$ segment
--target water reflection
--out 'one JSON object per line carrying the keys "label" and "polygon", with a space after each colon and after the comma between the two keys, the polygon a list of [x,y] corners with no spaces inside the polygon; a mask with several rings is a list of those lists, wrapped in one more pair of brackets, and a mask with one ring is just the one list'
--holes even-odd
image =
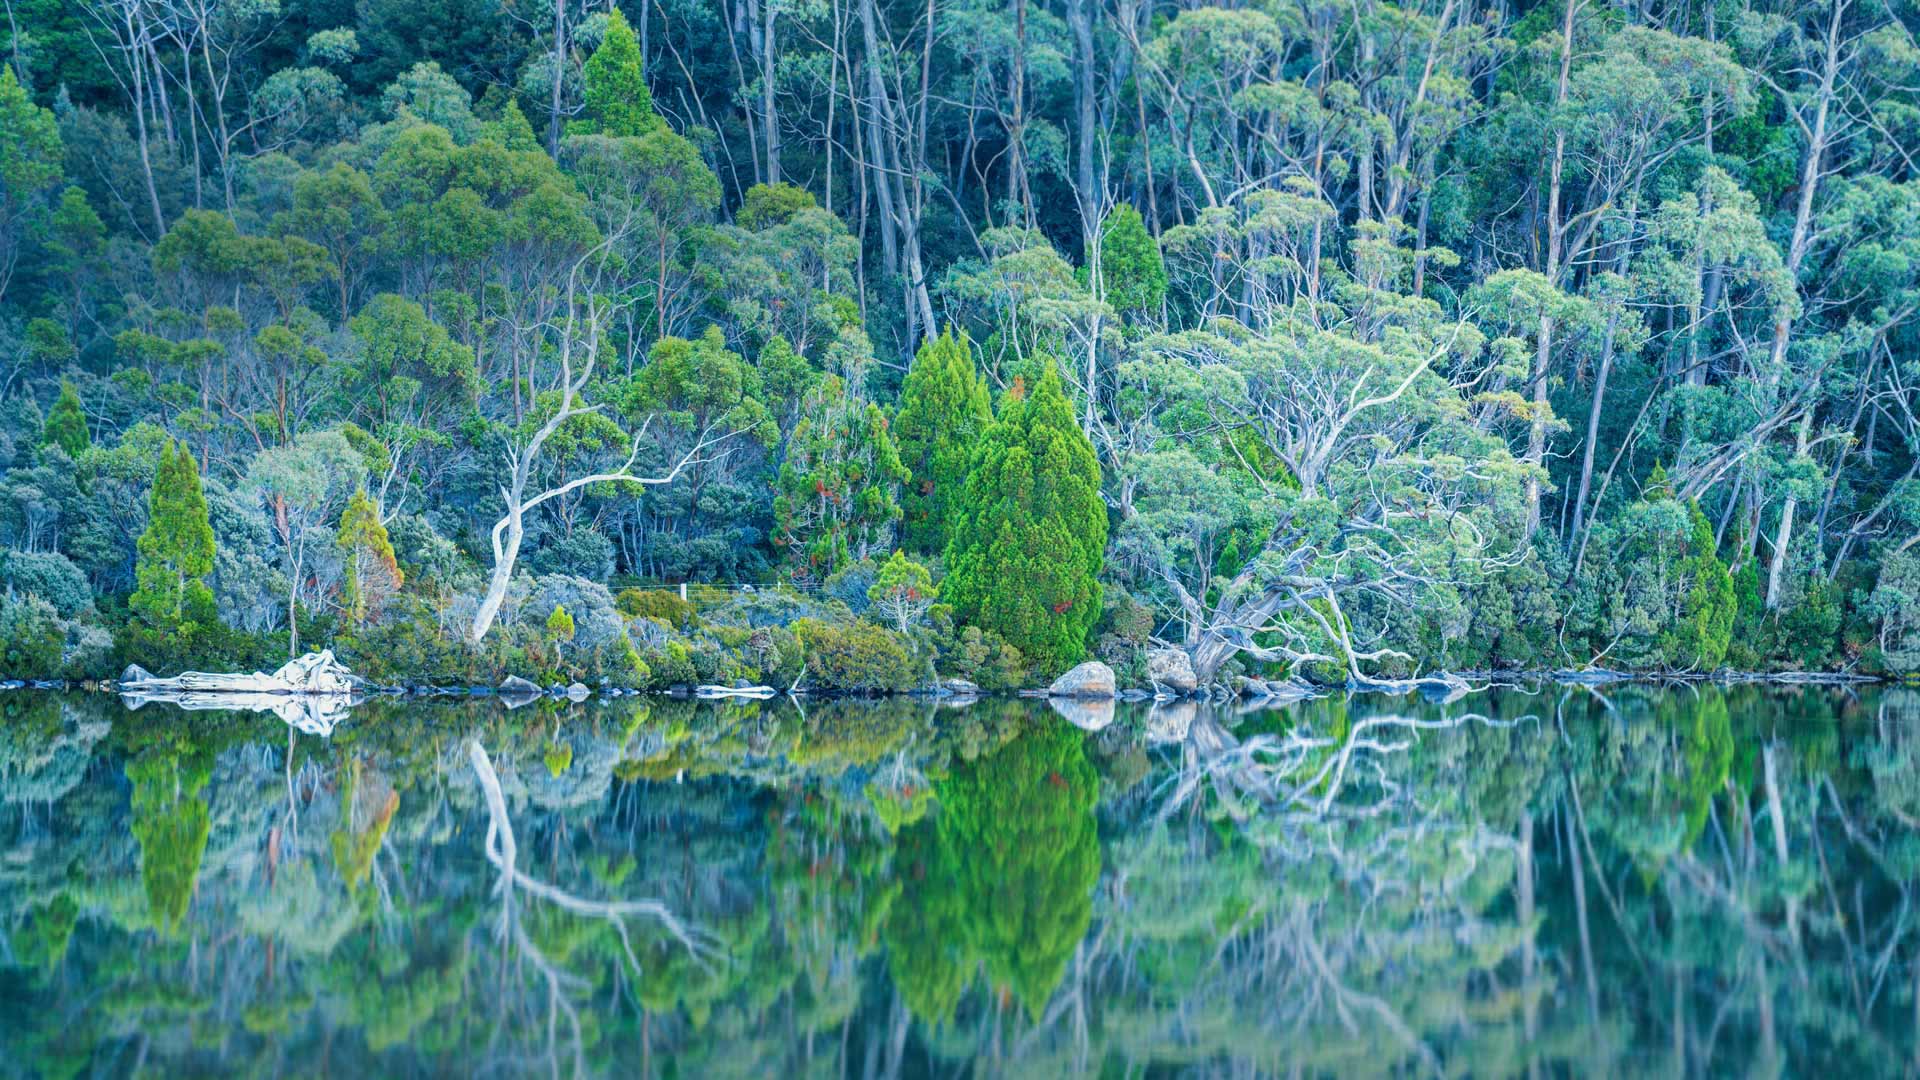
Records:
{"label": "water reflection", "polygon": [[138,1071],[298,1074],[933,1075],[1205,1073],[1718,1074],[1920,1071],[1920,931],[1913,908],[1920,853],[1920,691],[1547,688],[1433,703],[1414,698],[1336,698],[1238,715],[1195,706],[1123,707],[1091,732],[1030,701],[984,701],[959,710],[920,702],[536,702],[510,715],[494,701],[365,702],[321,739],[267,714],[23,693],[0,697],[0,1068],[11,1076]]}

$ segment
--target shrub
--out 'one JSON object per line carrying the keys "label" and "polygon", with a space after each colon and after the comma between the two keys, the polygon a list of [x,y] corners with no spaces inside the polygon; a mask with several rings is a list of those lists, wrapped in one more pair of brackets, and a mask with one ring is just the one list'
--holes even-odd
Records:
{"label": "shrub", "polygon": [[414,515],[400,515],[388,524],[388,534],[397,559],[409,585],[414,587],[429,586],[459,587],[465,577],[477,575],[477,568],[460,550],[454,542],[441,535],[425,517]]}
{"label": "shrub", "polygon": [[47,601],[36,595],[0,595],[0,673],[17,678],[53,678],[61,675],[66,636],[54,607]]}
{"label": "shrub", "polygon": [[61,618],[70,618],[92,606],[92,594],[84,573],[67,556],[54,552],[34,552],[12,551],[0,553],[0,583],[20,593],[36,596],[48,602]]}
{"label": "shrub", "polygon": [[612,543],[599,531],[589,528],[580,528],[569,534],[551,537],[529,559],[530,568],[541,574],[564,574],[596,581],[604,580],[612,576],[614,565],[614,551]]}
{"label": "shrub", "polygon": [[630,619],[641,617],[650,618],[683,630],[692,620],[694,613],[693,605],[679,597],[675,591],[668,589],[650,589],[629,588],[621,590],[615,601],[616,610]]}
{"label": "shrub", "polygon": [[966,679],[988,690],[1015,689],[1025,684],[1028,674],[1022,653],[993,631],[970,626],[955,626],[952,607],[938,603],[929,610],[928,617],[938,670],[942,673]]}
{"label": "shrub", "polygon": [[650,673],[648,688],[663,689],[675,686],[689,686],[694,684],[698,677],[690,651],[685,644],[679,641],[669,641],[661,648],[647,651],[641,654],[641,661]]}
{"label": "shrub", "polygon": [[922,684],[930,674],[922,663],[914,662],[901,638],[880,625],[862,619],[846,625],[835,625],[804,619],[791,628],[805,648],[806,669],[815,685],[825,689],[844,691],[903,691]]}
{"label": "shrub", "polygon": [[558,573],[536,578],[532,595],[523,611],[525,617],[543,630],[556,608],[564,608],[572,619],[574,630],[569,645],[582,650],[595,650],[615,643],[623,631],[623,621],[615,607],[612,595],[603,585],[581,578]]}

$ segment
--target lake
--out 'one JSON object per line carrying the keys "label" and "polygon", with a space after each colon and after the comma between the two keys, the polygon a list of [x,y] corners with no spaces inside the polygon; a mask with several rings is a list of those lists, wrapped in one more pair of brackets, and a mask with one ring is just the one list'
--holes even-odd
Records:
{"label": "lake", "polygon": [[649,697],[505,708],[496,700],[371,701],[351,708],[324,737],[268,713],[195,711],[98,695],[0,694],[0,1075],[524,1076],[1597,1075],[1914,1075],[1920,1068],[1920,692],[1906,688],[1547,686],[1481,692],[1451,703],[1367,694],[1250,712],[1191,705],[1060,712],[1027,699],[948,707],[912,699],[714,704]]}

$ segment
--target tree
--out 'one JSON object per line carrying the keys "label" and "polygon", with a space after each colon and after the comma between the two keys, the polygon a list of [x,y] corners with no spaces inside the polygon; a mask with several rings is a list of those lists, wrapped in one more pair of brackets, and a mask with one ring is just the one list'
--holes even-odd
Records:
{"label": "tree", "polygon": [[166,441],[150,494],[148,524],[137,543],[136,586],[128,607],[154,629],[187,640],[217,624],[214,598],[205,581],[214,568],[215,541],[195,459],[184,444]]}
{"label": "tree", "polygon": [[281,546],[282,567],[288,581],[286,610],[289,633],[289,657],[299,656],[298,607],[303,593],[319,598],[319,582],[311,577],[308,557],[328,540],[323,528],[365,483],[367,475],[366,459],[338,430],[304,433],[288,444],[261,451],[251,462],[241,489],[249,498],[266,509],[273,532]]}
{"label": "tree", "polygon": [[945,549],[950,508],[963,488],[972,451],[981,433],[993,422],[989,389],[979,374],[968,342],[950,329],[921,345],[901,387],[901,401],[892,428],[902,461],[910,473],[903,499],[902,543],[914,552],[937,553]]}
{"label": "tree", "polygon": [[342,514],[336,542],[344,554],[342,604],[349,621],[356,624],[378,619],[386,601],[401,588],[404,578],[377,506],[364,488],[359,488],[350,498]]}
{"label": "tree", "polygon": [[1098,263],[1107,304],[1131,320],[1158,320],[1168,287],[1168,275],[1158,244],[1148,232],[1139,211],[1127,203],[1113,209],[1101,223]]}
{"label": "tree", "polygon": [[906,557],[903,551],[896,550],[887,562],[882,565],[867,592],[867,597],[884,616],[893,621],[902,636],[908,633],[910,623],[924,614],[937,597],[937,591],[925,566]]}
{"label": "tree", "polygon": [[11,65],[0,71],[0,301],[4,299],[29,234],[46,214],[45,195],[61,183],[63,144],[53,113],[34,104],[15,76]]}
{"label": "tree", "polygon": [[556,661],[562,657],[564,644],[572,640],[576,631],[575,621],[563,605],[556,605],[544,624],[545,637],[554,644]]}
{"label": "tree", "polygon": [[76,390],[70,382],[63,381],[59,395],[47,416],[42,433],[42,444],[60,447],[71,458],[77,459],[91,444],[85,416]]}
{"label": "tree", "polygon": [[587,119],[573,124],[574,130],[620,137],[643,136],[663,128],[665,122],[654,112],[637,39],[624,14],[616,6],[610,13],[601,42],[582,68]]}
{"label": "tree", "polygon": [[897,497],[908,476],[888,429],[887,418],[877,405],[851,396],[841,378],[828,375],[817,384],[802,417],[789,439],[787,460],[780,466],[775,504],[775,545],[785,549],[795,566],[819,581],[832,576],[847,563],[891,546],[901,510]]}
{"label": "tree", "polygon": [[1108,532],[1107,512],[1100,496],[1100,469],[1091,446],[1074,420],[1053,363],[1048,360],[1030,394],[1017,384],[1008,394],[999,419],[980,437],[947,541],[945,595],[963,621],[998,633],[1041,671],[1056,671],[1079,662],[1085,654],[1088,634],[1101,615],[1100,576]]}
{"label": "tree", "polygon": [[704,454],[733,433],[700,429],[693,442],[663,474],[642,477],[633,471],[652,418],[641,422],[623,462],[535,488],[535,473],[550,442],[564,442],[584,424],[614,425],[601,413],[606,403],[585,400],[598,362],[606,348],[607,319],[612,304],[596,286],[608,271],[604,243],[572,266],[566,277],[558,308],[541,324],[549,359],[538,409],[505,434],[504,479],[499,489],[504,511],[489,531],[492,565],[488,586],[469,627],[468,639],[476,644],[484,639],[504,601],[524,538],[527,513],[548,502],[592,484],[667,485],[704,460]]}

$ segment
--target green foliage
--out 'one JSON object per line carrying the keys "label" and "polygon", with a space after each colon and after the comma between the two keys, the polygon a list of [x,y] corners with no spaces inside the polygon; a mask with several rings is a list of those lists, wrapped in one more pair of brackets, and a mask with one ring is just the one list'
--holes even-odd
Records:
{"label": "green foliage", "polygon": [[908,690],[924,683],[923,665],[916,663],[902,640],[887,628],[861,619],[838,625],[805,618],[790,627],[805,651],[805,669],[809,682],[825,690],[863,692]]}
{"label": "green foliage", "polygon": [[1072,418],[1056,369],[1049,363],[1030,394],[1011,392],[998,420],[985,431],[972,455],[969,475],[957,507],[959,526],[949,532],[943,593],[962,621],[995,631],[1042,673],[1062,671],[1084,658],[1089,634],[1101,614],[1101,572],[1107,536],[1107,515],[1099,494],[1100,472],[1092,448]]}
{"label": "green foliage", "polygon": [[1717,554],[1711,527],[1697,504],[1675,500],[1658,469],[1647,487],[1647,499],[1628,509],[1602,539],[1607,548],[1591,557],[1576,586],[1582,605],[1571,622],[1586,631],[1588,647],[1608,662],[1666,670],[1711,671],[1728,656],[1741,610],[1740,587]]}
{"label": "green foliage", "polygon": [[901,387],[900,403],[892,428],[902,461],[910,474],[901,500],[903,509],[902,544],[916,553],[941,553],[946,546],[950,508],[963,491],[975,443],[992,421],[990,397],[985,383],[978,373],[968,342],[950,329],[921,345]]}
{"label": "green foliage", "polygon": [[8,593],[0,594],[0,670],[13,678],[50,678],[60,675],[65,637],[54,607],[40,596]]}
{"label": "green foliage", "polygon": [[623,13],[616,6],[610,13],[601,42],[582,69],[587,120],[581,126],[591,125],[591,131],[617,137],[642,136],[663,128],[665,123],[654,113],[636,36]]}
{"label": "green foliage", "polygon": [[14,592],[38,597],[48,602],[60,618],[71,618],[94,606],[92,593],[84,573],[67,557],[56,552],[0,551],[0,584]]}
{"label": "green foliage", "polygon": [[814,577],[830,577],[848,563],[889,547],[902,512],[898,501],[900,488],[910,477],[890,434],[887,418],[877,405],[850,396],[840,378],[829,376],[819,382],[789,440],[787,458],[780,470],[775,505],[775,544],[787,550],[795,567]]}
{"label": "green foliage", "polygon": [[1134,319],[1144,317],[1157,320],[1168,289],[1168,276],[1158,245],[1149,233],[1139,212],[1131,205],[1123,203],[1115,207],[1102,222],[1100,234],[1100,269],[1104,280],[1106,301],[1116,309]]}
{"label": "green foliage", "polygon": [[894,623],[898,632],[903,635],[907,634],[912,623],[921,617],[937,598],[937,591],[925,566],[906,557],[902,551],[896,550],[886,563],[882,564],[866,594],[874,609]]}
{"label": "green foliage", "polygon": [[44,445],[57,446],[71,458],[77,458],[92,445],[85,417],[77,391],[71,383],[63,381],[60,393],[47,415],[42,437]]}
{"label": "green foliage", "polygon": [[682,600],[675,591],[668,589],[650,589],[628,588],[616,595],[616,606],[621,613],[629,618],[649,618],[680,629],[686,628],[694,618],[694,606],[688,601]]}
{"label": "green foliage", "polygon": [[364,488],[354,492],[342,514],[335,541],[343,554],[343,607],[350,623],[362,623],[379,617],[388,599],[401,588],[405,580],[378,508]]}
{"label": "green foliage", "polygon": [[214,568],[215,543],[195,458],[185,446],[168,441],[164,447],[150,493],[147,528],[139,538],[135,591],[129,599],[129,608],[151,628],[188,639],[211,628],[217,621],[212,594],[205,581]]}

